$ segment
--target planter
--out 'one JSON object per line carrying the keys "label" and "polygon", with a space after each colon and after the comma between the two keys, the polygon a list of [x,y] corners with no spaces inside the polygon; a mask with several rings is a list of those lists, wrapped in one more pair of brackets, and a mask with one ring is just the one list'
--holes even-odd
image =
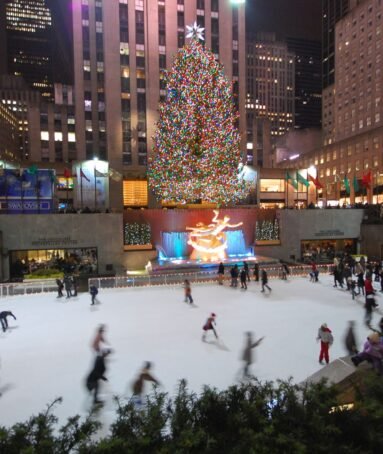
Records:
{"label": "planter", "polygon": [[145,244],[143,245],[124,245],[124,251],[131,251],[148,250],[152,250],[153,248],[154,247],[150,244]]}
{"label": "planter", "polygon": [[267,246],[280,245],[281,243],[281,241],[279,240],[259,240],[255,242],[256,247],[257,246]]}

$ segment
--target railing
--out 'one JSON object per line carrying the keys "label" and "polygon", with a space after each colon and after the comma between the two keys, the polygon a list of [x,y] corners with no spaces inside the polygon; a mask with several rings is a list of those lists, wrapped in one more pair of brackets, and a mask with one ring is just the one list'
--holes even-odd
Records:
{"label": "railing", "polygon": [[36,294],[41,293],[45,293],[57,291],[57,285],[54,279],[47,279],[45,280],[41,280],[30,282],[16,282],[12,283],[0,284],[0,297],[8,297],[24,295]]}
{"label": "railing", "polygon": [[[202,271],[166,274],[131,275],[123,276],[100,278],[92,278],[88,279],[88,286],[95,286],[100,289],[127,288],[150,286],[177,286],[182,284],[185,279],[195,283],[213,282],[218,280],[217,269],[213,271]],[[295,265],[289,267],[290,276],[307,276],[311,271],[311,266],[305,265]],[[272,265],[261,267],[267,270],[268,278],[282,278],[282,270],[281,266]],[[317,265],[320,274],[329,272],[329,265]],[[225,269],[226,273],[223,278],[229,281],[230,277],[229,270]],[[253,270],[250,268],[250,274],[252,279]]]}

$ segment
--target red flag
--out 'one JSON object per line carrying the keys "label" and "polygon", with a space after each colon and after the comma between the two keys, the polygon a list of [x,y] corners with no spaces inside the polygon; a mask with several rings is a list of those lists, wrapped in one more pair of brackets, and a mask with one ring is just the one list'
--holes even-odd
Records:
{"label": "red flag", "polygon": [[86,181],[90,182],[90,179],[86,176],[82,170],[82,168],[80,168],[80,177],[85,179]]}
{"label": "red flag", "polygon": [[367,174],[363,175],[362,180],[362,185],[366,187],[366,188],[370,188],[370,185],[372,181],[372,177],[371,172],[370,170]]}
{"label": "red flag", "polygon": [[71,176],[71,172],[68,168],[64,168],[64,177],[66,178],[70,178]]}
{"label": "red flag", "polygon": [[312,182],[313,182],[317,189],[323,189],[323,185],[320,182],[317,176],[316,178],[315,178],[308,174],[308,179]]}

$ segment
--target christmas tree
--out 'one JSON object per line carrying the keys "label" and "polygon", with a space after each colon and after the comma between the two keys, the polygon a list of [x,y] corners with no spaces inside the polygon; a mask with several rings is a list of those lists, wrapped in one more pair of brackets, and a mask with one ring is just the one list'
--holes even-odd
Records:
{"label": "christmas tree", "polygon": [[159,106],[159,119],[154,140],[154,156],[149,165],[149,184],[159,200],[183,203],[202,201],[212,202],[222,205],[233,203],[246,196],[246,187],[244,182],[239,179],[239,169],[241,162],[240,137],[235,125],[238,115],[234,112],[232,86],[224,75],[223,67],[215,59],[213,53],[207,51],[199,41],[202,37],[202,29],[195,24],[189,28],[190,43],[180,50],[175,58],[172,70],[166,73],[167,97]]}

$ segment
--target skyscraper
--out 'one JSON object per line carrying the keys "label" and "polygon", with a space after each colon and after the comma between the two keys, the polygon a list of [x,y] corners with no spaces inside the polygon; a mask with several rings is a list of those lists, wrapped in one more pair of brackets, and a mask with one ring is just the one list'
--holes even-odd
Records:
{"label": "skyscraper", "polygon": [[55,82],[71,83],[71,48],[69,44],[70,34],[65,28],[65,13],[70,14],[70,9],[64,7],[69,5],[68,0],[57,2],[50,0],[5,0],[0,10],[0,27],[3,38],[0,51],[0,74],[6,73],[23,77],[31,89],[35,89],[39,91],[44,99],[53,100],[54,96],[53,86]]}
{"label": "skyscraper", "polygon": [[286,40],[289,51],[293,52],[295,56],[295,129],[317,128],[321,127],[322,78],[321,77],[321,42],[295,38],[287,38]]}

